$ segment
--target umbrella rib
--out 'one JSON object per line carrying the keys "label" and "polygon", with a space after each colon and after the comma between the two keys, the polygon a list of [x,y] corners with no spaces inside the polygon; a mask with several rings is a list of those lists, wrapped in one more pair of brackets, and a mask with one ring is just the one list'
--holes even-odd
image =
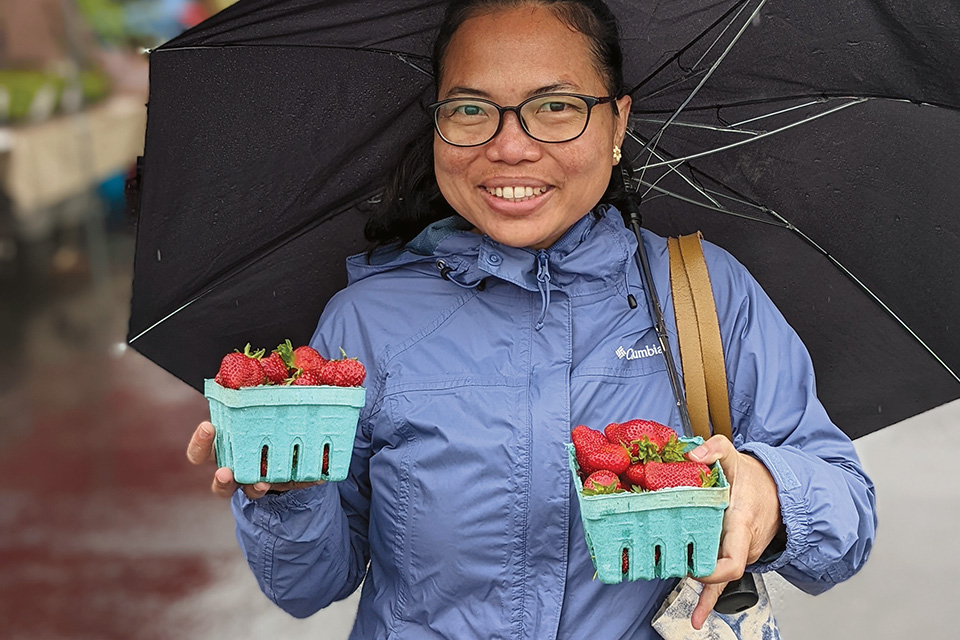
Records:
{"label": "umbrella rib", "polygon": [[[743,8],[750,0],[742,0],[739,6],[735,5],[729,9],[687,44],[679,50],[656,69],[627,92],[631,95],[653,79],[665,69],[675,62],[688,50],[701,40],[704,36],[721,23],[734,12],[742,12]],[[680,82],[685,80],[695,74],[690,74],[685,78],[681,79]],[[716,41],[708,47],[708,52],[716,43]],[[672,86],[676,83],[672,83],[668,86]],[[735,15],[731,22],[736,19]],[[650,96],[645,96],[642,100]]]}
{"label": "umbrella rib", "polygon": [[655,185],[645,181],[641,181],[640,184],[660,193],[660,194],[672,197],[678,200],[710,210],[715,211],[734,217],[769,225],[789,229],[793,226],[788,222],[784,222],[780,220],[771,220],[759,218],[746,214],[733,211],[720,205],[715,206],[701,202]]}
{"label": "umbrella rib", "polygon": [[775,211],[767,209],[770,213],[786,223],[788,228],[796,233],[824,256],[863,290],[905,330],[958,382],[960,382],[960,376],[911,328],[907,325],[905,321],[863,282],[837,259],[815,241]]}
{"label": "umbrella rib", "polygon": [[[686,107],[688,112],[696,112],[708,110],[728,109],[776,103],[780,103],[804,99],[812,99],[816,102],[823,102],[835,99],[872,99],[898,101],[913,104],[919,106],[940,108],[955,111],[960,111],[960,106],[952,104],[919,100],[903,96],[878,94],[852,95],[845,93],[820,92],[814,93],[796,94],[757,99],[746,100],[721,104],[709,104]],[[668,108],[649,110],[631,108],[631,113],[638,114],[662,114],[670,112]],[[633,104],[637,104],[636,99]]]}
{"label": "umbrella rib", "polygon": [[[740,128],[744,125],[784,114],[796,110],[827,103],[839,99],[850,100],[861,96],[836,96],[827,98],[821,98],[788,107],[725,126],[720,126],[701,123],[682,121],[674,121],[673,126],[710,130],[723,133],[733,133],[754,136],[761,135],[767,131]],[[662,119],[633,117],[630,121],[662,125],[666,121]]]}
{"label": "umbrella rib", "polygon": [[641,97],[634,99],[633,104],[638,105],[642,103],[643,101],[651,99],[667,91],[692,79],[703,75],[708,70],[704,69],[699,69],[701,70],[692,71],[680,78],[676,79]]}
{"label": "umbrella rib", "polygon": [[427,57],[421,55],[371,47],[335,45],[317,44],[279,44],[259,43],[257,44],[234,44],[200,45],[181,46],[146,50],[152,55],[164,52],[204,49],[262,48],[294,48],[317,49],[335,49],[349,51],[359,51],[389,55],[396,58],[432,78],[432,72],[425,69],[410,61],[410,59],[417,59],[423,61],[429,61]]}
{"label": "umbrella rib", "polygon": [[703,157],[754,142],[778,133],[782,132],[853,106],[866,102],[872,98],[854,98],[848,102],[823,112],[770,131],[765,132],[751,138],[690,155],[670,160],[644,165],[644,169],[665,166]]}
{"label": "umbrella rib", "polygon": [[724,50],[712,64],[697,85],[661,127],[657,133],[632,160],[634,162],[644,153],[653,140],[658,140],[660,135],[677,117],[683,110],[693,99],[704,85],[710,78],[732,49],[739,41],[743,34],[764,5],[766,4],[766,0],[760,0],[749,19],[745,21],[730,43],[726,46]]}
{"label": "umbrella rib", "polygon": [[[680,121],[674,121],[672,126],[710,130],[725,133],[734,133],[753,136],[763,133],[762,131],[739,129],[699,123]],[[631,118],[631,121],[652,124],[661,124],[666,121],[661,119],[643,118]]]}
{"label": "umbrella rib", "polygon": [[135,336],[127,340],[127,343],[131,345],[139,339],[172,317],[185,309],[203,297],[209,290],[206,290],[199,294],[175,310],[145,329]]}
{"label": "umbrella rib", "polygon": [[854,97],[848,96],[838,97],[822,98],[796,105],[758,116],[729,125],[729,127],[736,129],[746,124],[784,114],[796,110],[829,102],[833,100],[842,99],[851,99]]}
{"label": "umbrella rib", "polygon": [[[792,231],[825,257],[867,294],[871,298],[933,357],[954,379],[960,382],[960,377],[901,317],[849,269],[819,244],[783,216],[774,210],[723,194],[716,193],[721,196],[762,210],[776,218],[776,220],[767,220],[730,210],[721,206],[714,206],[703,203],[659,187],[641,180],[640,184],[660,193],[703,208],[746,220],[780,227]],[[701,192],[706,191],[696,187]]]}
{"label": "umbrella rib", "polygon": [[[675,173],[691,187],[702,195],[716,207],[721,207],[721,204],[716,200],[703,188],[685,175],[679,171],[678,167],[671,165],[668,172],[664,172],[650,187],[643,195],[642,199],[648,196],[652,188],[656,186],[659,182],[671,172]],[[663,156],[654,149],[651,149],[650,153],[662,161]],[[629,135],[639,142],[642,142],[634,132],[630,131]],[[643,169],[637,183],[642,184],[645,170]]]}
{"label": "umbrella rib", "polygon": [[311,219],[278,238],[260,252],[253,256],[248,256],[237,262],[234,266],[226,268],[215,277],[214,281],[201,290],[185,303],[127,341],[131,345],[140,338],[213,291],[223,282],[233,277],[257,263],[264,258],[315,227],[323,222],[334,218],[353,207],[359,202],[368,201],[380,193],[381,188],[353,200],[326,216]]}

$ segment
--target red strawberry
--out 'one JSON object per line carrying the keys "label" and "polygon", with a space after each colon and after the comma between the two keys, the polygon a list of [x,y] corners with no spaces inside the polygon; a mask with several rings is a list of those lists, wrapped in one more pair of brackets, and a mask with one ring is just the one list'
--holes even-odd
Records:
{"label": "red strawberry", "polygon": [[267,357],[260,359],[260,364],[269,382],[275,384],[283,384],[289,376],[287,367],[282,357],[277,351],[273,351]]}
{"label": "red strawberry", "polygon": [[605,442],[587,450],[584,454],[584,459],[587,467],[596,470],[608,470],[618,475],[624,472],[631,465],[631,460],[628,452],[623,446]]}
{"label": "red strawberry", "polygon": [[665,463],[653,461],[646,464],[644,483],[647,489],[656,491],[660,489],[685,486],[692,487],[709,487],[717,484],[718,472],[705,464],[691,461],[671,462]]}
{"label": "red strawberry", "polygon": [[628,553],[626,548],[622,549],[621,566],[621,570],[622,574],[627,574],[629,567],[629,562]]}
{"label": "red strawberry", "polygon": [[342,359],[328,361],[319,372],[323,384],[344,387],[357,387],[361,385],[366,375],[366,371],[364,365],[355,358],[346,358],[345,353]]}
{"label": "red strawberry", "polygon": [[320,374],[316,371],[304,370],[295,376],[291,384],[297,386],[319,386],[323,384]]}
{"label": "red strawberry", "polygon": [[300,346],[293,350],[292,362],[294,367],[306,371],[318,371],[324,366],[327,361],[313,348],[309,346]]}
{"label": "red strawberry", "polygon": [[603,432],[607,440],[615,444],[620,443],[619,439],[617,435],[619,427],[619,423],[613,422],[608,425],[604,428]]}
{"label": "red strawberry", "polygon": [[645,471],[646,465],[643,463],[633,463],[622,474],[625,484],[645,489]]}
{"label": "red strawberry", "polygon": [[678,461],[683,460],[682,447],[676,439],[676,433],[668,427],[655,421],[643,420],[632,420],[620,424],[614,432],[618,442],[627,447],[633,459],[643,461],[655,460],[660,461]]}
{"label": "red strawberry", "polygon": [[262,384],[266,381],[266,377],[260,364],[259,359],[264,351],[250,352],[250,344],[247,344],[243,353],[236,351],[227,355],[222,359],[219,370],[214,379],[217,383],[226,388],[237,389],[244,387],[256,386]]}
{"label": "red strawberry", "polygon": [[608,470],[599,470],[592,473],[583,484],[583,491],[584,495],[593,495],[613,493],[619,491],[623,491],[623,487],[617,474]]}
{"label": "red strawberry", "polygon": [[323,367],[326,361],[316,350],[308,346],[300,346],[294,349],[291,342],[288,338],[284,343],[280,344],[275,351],[280,355],[289,369],[296,369],[316,371]]}
{"label": "red strawberry", "polygon": [[599,449],[611,445],[602,432],[591,429],[584,425],[579,425],[571,431],[571,438],[575,451],[575,457],[582,473],[586,476],[604,467],[594,465],[592,458]]}

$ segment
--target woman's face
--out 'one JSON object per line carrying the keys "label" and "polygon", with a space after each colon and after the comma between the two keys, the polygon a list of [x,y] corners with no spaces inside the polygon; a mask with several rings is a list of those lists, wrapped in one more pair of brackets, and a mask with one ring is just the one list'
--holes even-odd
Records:
{"label": "woman's face", "polygon": [[[629,96],[618,100],[619,116],[614,116],[611,104],[598,104],[592,109],[588,126],[579,138],[565,143],[541,143],[525,134],[514,113],[504,113],[502,127],[495,139],[478,147],[454,147],[435,134],[434,146],[436,179],[446,201],[477,229],[505,245],[546,249],[559,239],[565,231],[597,204],[609,183],[613,161],[613,146],[622,144],[630,102]],[[522,7],[483,14],[464,21],[449,43],[438,88],[438,100],[460,97],[485,98],[503,106],[514,106],[534,95],[549,92],[569,92],[599,97],[608,95],[585,36],[571,29],[545,7]],[[509,199],[491,192],[503,187],[531,189],[534,196]]]}

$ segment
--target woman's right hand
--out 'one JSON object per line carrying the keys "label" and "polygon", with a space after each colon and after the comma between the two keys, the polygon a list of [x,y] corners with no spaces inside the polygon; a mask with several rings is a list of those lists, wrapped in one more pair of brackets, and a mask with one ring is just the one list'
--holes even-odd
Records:
{"label": "woman's right hand", "polygon": [[[283,492],[294,489],[300,489],[325,483],[324,481],[308,482],[294,482],[275,484],[260,482],[250,485],[240,485],[235,482],[231,469],[224,467],[215,470],[211,488],[212,492],[221,497],[230,498],[239,486],[250,500],[254,500],[263,497],[268,491]],[[186,451],[187,458],[193,464],[198,465],[210,463],[216,464],[214,445],[215,428],[210,422],[205,421],[200,423],[191,438]]]}

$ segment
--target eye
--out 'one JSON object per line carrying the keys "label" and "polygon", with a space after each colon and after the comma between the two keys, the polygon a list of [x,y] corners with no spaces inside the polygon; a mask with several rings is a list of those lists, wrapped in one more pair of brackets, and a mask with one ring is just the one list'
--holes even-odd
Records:
{"label": "eye", "polygon": [[563,95],[545,95],[532,100],[523,106],[523,110],[526,116],[541,119],[548,119],[552,121],[557,119],[578,118],[587,112],[587,104],[583,99],[577,96]]}
{"label": "eye", "polygon": [[442,118],[465,124],[469,122],[481,119],[485,119],[487,115],[487,106],[479,102],[467,100],[456,100],[445,103],[441,106],[438,115]]}
{"label": "eye", "polygon": [[542,112],[559,112],[572,108],[571,104],[560,101],[549,101],[551,102],[546,102],[540,105],[539,110]]}
{"label": "eye", "polygon": [[465,116],[478,116],[484,114],[483,108],[477,104],[461,104],[456,107],[453,113]]}

